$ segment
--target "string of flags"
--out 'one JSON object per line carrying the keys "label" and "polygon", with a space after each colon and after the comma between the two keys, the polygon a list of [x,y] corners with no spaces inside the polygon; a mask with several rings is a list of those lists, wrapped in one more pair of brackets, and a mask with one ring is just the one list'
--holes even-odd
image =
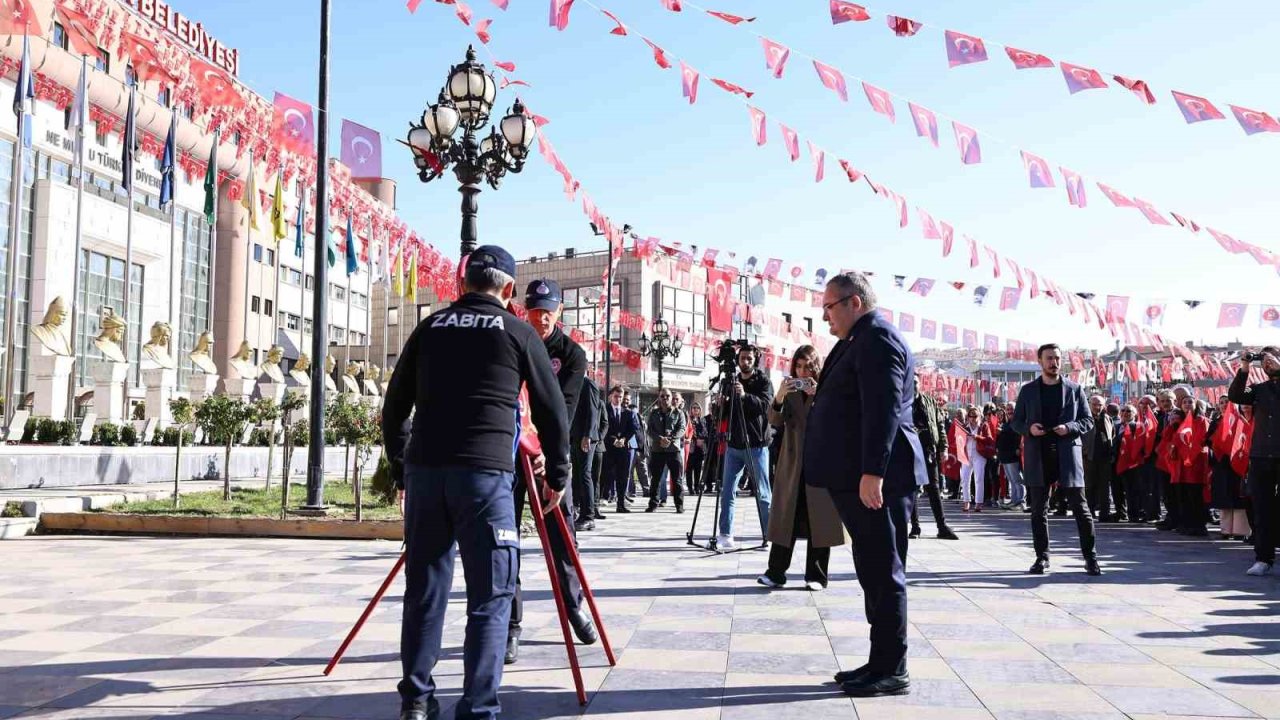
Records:
{"label": "string of flags", "polygon": [[[1044,54],[1007,45],[991,44],[1002,48],[1016,70],[1060,68],[1069,93],[1074,94],[1088,90],[1110,88],[1103,75],[1109,76],[1121,88],[1131,93],[1146,105],[1157,105],[1157,98],[1147,81],[1115,73],[1104,73],[1094,68],[1061,61],[1056,63]],[[950,68],[989,61],[987,41],[978,36],[945,29],[943,33],[946,57]],[[1225,115],[1207,98],[1172,90],[1171,95],[1186,124],[1225,119]],[[1280,123],[1269,113],[1232,104],[1227,104],[1246,136],[1261,133],[1280,133]],[[840,0],[828,0],[832,24],[838,25],[850,22],[866,22],[873,18],[868,6]],[[890,30],[899,37],[912,37],[928,24],[919,21],[885,13],[884,17]]]}

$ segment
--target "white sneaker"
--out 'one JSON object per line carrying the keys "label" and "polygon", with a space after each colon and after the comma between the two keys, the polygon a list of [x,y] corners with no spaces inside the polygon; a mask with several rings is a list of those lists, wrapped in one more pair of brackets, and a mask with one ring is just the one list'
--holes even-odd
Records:
{"label": "white sneaker", "polygon": [[717,549],[722,550],[732,550],[738,548],[732,536],[721,535],[716,538]]}
{"label": "white sneaker", "polygon": [[1272,564],[1260,561],[1253,564],[1247,571],[1247,575],[1254,576],[1262,576],[1270,574],[1272,571]]}
{"label": "white sneaker", "polygon": [[757,578],[757,583],[766,587],[774,589],[783,587],[783,585],[772,580],[766,575],[762,575]]}
{"label": "white sneaker", "polygon": [[814,592],[824,591],[827,588],[819,582],[815,581],[806,581],[806,587],[809,591]]}

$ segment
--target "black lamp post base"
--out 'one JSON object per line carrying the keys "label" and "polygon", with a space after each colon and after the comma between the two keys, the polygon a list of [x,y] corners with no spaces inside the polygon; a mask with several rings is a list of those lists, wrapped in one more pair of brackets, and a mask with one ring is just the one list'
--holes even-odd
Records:
{"label": "black lamp post base", "polygon": [[329,506],[315,506],[305,505],[290,511],[290,514],[307,517],[324,517],[328,515],[330,511]]}

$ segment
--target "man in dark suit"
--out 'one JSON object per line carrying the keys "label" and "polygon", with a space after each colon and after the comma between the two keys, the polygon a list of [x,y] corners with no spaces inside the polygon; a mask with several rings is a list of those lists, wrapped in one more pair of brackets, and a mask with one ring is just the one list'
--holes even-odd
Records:
{"label": "man in dark suit", "polygon": [[1046,344],[1037,349],[1042,376],[1021,387],[1011,427],[1025,437],[1023,477],[1032,511],[1032,527],[1036,561],[1030,569],[1031,574],[1043,574],[1049,566],[1049,536],[1046,516],[1050,486],[1056,483],[1060,494],[1072,508],[1077,525],[1088,575],[1102,575],[1096,556],[1093,518],[1084,495],[1085,485],[1081,439],[1093,429],[1094,423],[1081,386],[1060,376],[1061,352],[1057,344]]}
{"label": "man in dark suit", "polygon": [[605,437],[606,451],[604,467],[607,482],[612,482],[616,494],[618,514],[631,512],[626,506],[628,477],[631,471],[632,457],[632,442],[639,436],[640,429],[636,414],[623,403],[623,387],[616,385],[610,391],[606,413],[608,420],[608,429]]}
{"label": "man in dark suit", "polygon": [[595,529],[596,512],[595,481],[593,470],[594,449],[604,438],[608,428],[604,399],[597,385],[588,376],[584,382],[570,430],[571,448],[571,458],[574,470],[574,496],[577,503],[577,519],[575,524],[577,531],[589,531]]}
{"label": "man in dark suit", "polygon": [[911,684],[906,668],[907,597],[905,571],[910,516],[917,488],[928,483],[923,449],[913,422],[914,361],[907,344],[896,328],[875,311],[876,297],[865,274],[838,274],[827,283],[822,306],[831,334],[840,339],[826,360],[808,418],[804,449],[803,472],[807,484],[828,490],[853,541],[856,574],[863,589],[871,643],[867,665],[835,675],[847,694],[862,697],[908,694]]}

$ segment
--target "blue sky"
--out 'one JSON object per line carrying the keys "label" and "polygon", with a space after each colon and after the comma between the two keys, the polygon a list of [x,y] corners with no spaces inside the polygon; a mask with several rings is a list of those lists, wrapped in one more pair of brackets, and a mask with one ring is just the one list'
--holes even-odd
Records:
{"label": "blue sky", "polygon": [[[577,2],[565,33],[547,27],[548,0],[513,0],[505,13],[486,0],[471,0],[476,19],[493,17],[491,52],[518,65],[515,76],[533,85],[499,92],[503,110],[519,88],[531,109],[551,119],[546,135],[602,210],[646,236],[801,263],[808,279],[817,266],[936,278],[940,287],[923,300],[894,290],[886,276],[878,284],[884,306],[1018,340],[1111,347],[1113,340],[1043,300],[1024,300],[1017,313],[996,310],[1000,280],[968,267],[962,232],[1075,291],[1131,295],[1131,320],[1151,298],[1169,300],[1165,337],[1201,341],[1276,341],[1280,330],[1258,328],[1256,304],[1239,330],[1216,331],[1219,301],[1280,303],[1280,276],[1243,256],[1228,256],[1208,236],[1149,225],[1136,211],[1116,209],[1091,184],[1088,209],[1071,208],[1061,187],[1029,190],[1015,146],[1248,241],[1278,251],[1274,169],[1280,166],[1280,133],[1245,136],[1225,105],[1232,103],[1277,114],[1274,41],[1280,34],[1280,7],[1262,2],[1103,0],[945,3],[925,0],[885,0],[870,22],[831,25],[826,0],[703,0],[707,8],[758,18],[749,28],[794,48],[783,79],[771,78],[755,36],[698,12],[669,13],[655,0],[596,0],[628,23],[632,37],[610,36],[611,23],[588,4]],[[426,0],[414,16],[398,1],[334,0],[331,54],[331,148],[345,116],[383,133],[384,173],[399,181],[399,213],[439,249],[456,251],[459,197],[452,181],[419,184],[401,139],[475,37],[445,6]],[[259,1],[172,2],[241,53],[241,79],[268,97],[276,90],[315,102],[319,0],[273,0],[269,22]],[[502,243],[518,257],[596,245],[578,203],[566,202],[559,176],[539,158],[480,199],[480,241]],[[853,75],[977,128],[984,138],[982,165],[960,165],[949,125],[940,119],[941,148],[916,137],[904,101],[897,101],[897,124],[871,112]],[[1121,88],[1069,95],[1058,69],[1015,71],[998,43],[1149,81],[1159,101],[1149,108]],[[899,230],[890,203],[845,180],[832,156],[845,157],[873,178],[957,227],[957,247],[949,259],[941,259],[938,241],[922,239],[913,209],[909,229]],[[986,38],[991,61],[949,70],[941,34],[945,27]],[[640,33],[704,73],[696,106],[681,98],[679,71],[657,69]],[[713,75],[757,91],[751,102],[769,114],[769,145],[755,147],[743,103],[709,84]],[[1168,94],[1173,89],[1208,97],[1228,119],[1186,126]],[[801,52],[821,58],[849,74],[849,104],[821,86]],[[885,11],[931,23],[913,38],[894,37],[880,17]],[[994,286],[984,309],[944,284],[951,279]],[[828,151],[827,181],[815,186],[804,141],[811,140]],[[800,133],[801,159],[790,164],[780,140],[779,120]],[[1194,312],[1182,305],[1183,298],[1209,301]]]}

